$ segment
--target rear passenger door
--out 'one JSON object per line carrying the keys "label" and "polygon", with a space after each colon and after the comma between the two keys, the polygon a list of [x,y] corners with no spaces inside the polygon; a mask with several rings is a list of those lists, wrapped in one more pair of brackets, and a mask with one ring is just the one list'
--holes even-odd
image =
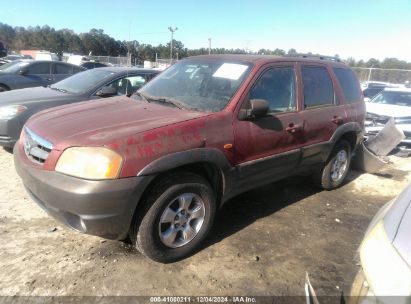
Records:
{"label": "rear passenger door", "polygon": [[29,66],[25,68],[24,78],[24,82],[21,87],[30,87],[43,86],[47,86],[53,83],[53,81],[51,73],[51,62],[39,62],[37,63],[33,63],[29,65]]}
{"label": "rear passenger door", "polygon": [[324,161],[324,152],[330,146],[329,141],[337,128],[346,121],[346,115],[343,104],[340,104],[340,96],[335,89],[336,85],[328,66],[326,65],[307,63],[302,63],[300,66],[302,89],[302,109],[301,113],[304,121],[303,124],[305,145],[302,152],[302,165],[309,165]]}

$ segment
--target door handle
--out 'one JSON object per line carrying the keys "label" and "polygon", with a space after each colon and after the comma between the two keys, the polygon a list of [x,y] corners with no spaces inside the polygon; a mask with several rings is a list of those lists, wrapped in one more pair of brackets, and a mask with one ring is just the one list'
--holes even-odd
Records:
{"label": "door handle", "polygon": [[46,78],[47,81],[52,81],[52,78]]}
{"label": "door handle", "polygon": [[333,116],[332,122],[336,124],[338,124],[338,125],[343,123],[343,118],[342,118],[338,116]]}
{"label": "door handle", "polygon": [[286,131],[293,134],[301,130],[301,125],[292,123],[289,123],[287,129],[286,127]]}

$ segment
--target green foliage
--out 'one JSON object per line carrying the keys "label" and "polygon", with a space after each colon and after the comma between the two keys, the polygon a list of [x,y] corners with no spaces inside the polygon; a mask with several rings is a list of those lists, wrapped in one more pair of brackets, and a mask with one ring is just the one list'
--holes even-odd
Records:
{"label": "green foliage", "polygon": [[[122,41],[116,40],[108,35],[101,29],[92,29],[87,33],[77,34],[69,29],[64,29],[56,30],[46,25],[26,28],[22,27],[12,27],[4,23],[0,23],[0,41],[4,41],[8,45],[9,49],[17,51],[25,49],[31,49],[48,50],[55,53],[61,54],[65,52],[80,54],[91,54],[95,56],[125,56],[129,53],[133,61],[141,63],[145,60],[153,61],[157,58],[168,59],[170,56],[170,42],[156,46],[148,44],[141,44],[137,41]],[[411,70],[411,63],[395,58],[387,58],[382,61],[372,58],[365,62],[362,60],[357,61],[350,56],[345,62],[350,66],[356,68],[406,69]],[[181,41],[173,40],[173,58],[183,58],[188,56],[201,55],[205,55],[209,52],[208,48],[190,49],[185,48]],[[292,48],[287,51],[277,48],[273,50],[267,49],[260,49],[257,54],[287,56],[298,56],[299,54],[296,50]],[[210,50],[212,54],[248,54],[247,50],[241,49],[214,48]],[[385,79],[390,76],[385,72],[376,70],[374,76],[381,79]],[[339,58],[338,53],[334,56]]]}

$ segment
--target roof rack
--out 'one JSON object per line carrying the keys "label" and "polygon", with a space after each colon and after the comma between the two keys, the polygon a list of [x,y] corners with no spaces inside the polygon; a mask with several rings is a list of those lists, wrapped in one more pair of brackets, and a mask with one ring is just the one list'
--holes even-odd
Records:
{"label": "roof rack", "polygon": [[299,54],[296,56],[304,58],[308,58],[324,60],[339,62],[341,62],[341,59],[337,57],[321,55],[307,54]]}

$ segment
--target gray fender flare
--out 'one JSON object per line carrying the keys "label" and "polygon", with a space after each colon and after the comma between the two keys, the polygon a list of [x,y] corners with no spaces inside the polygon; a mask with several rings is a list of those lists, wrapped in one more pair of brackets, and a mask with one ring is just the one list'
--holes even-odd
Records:
{"label": "gray fender flare", "polygon": [[330,140],[334,145],[342,136],[348,132],[355,132],[357,135],[357,145],[358,143],[358,134],[363,132],[363,128],[361,127],[359,123],[355,122],[351,122],[347,123],[338,127],[332,136]]}
{"label": "gray fender flare", "polygon": [[141,170],[137,174],[137,176],[151,175],[160,173],[168,171],[181,166],[190,164],[203,162],[210,163],[216,165],[221,171],[225,172],[233,168],[232,167],[223,153],[219,150],[215,148],[197,148],[195,149],[178,152],[166,155],[159,158],[147,165]]}

